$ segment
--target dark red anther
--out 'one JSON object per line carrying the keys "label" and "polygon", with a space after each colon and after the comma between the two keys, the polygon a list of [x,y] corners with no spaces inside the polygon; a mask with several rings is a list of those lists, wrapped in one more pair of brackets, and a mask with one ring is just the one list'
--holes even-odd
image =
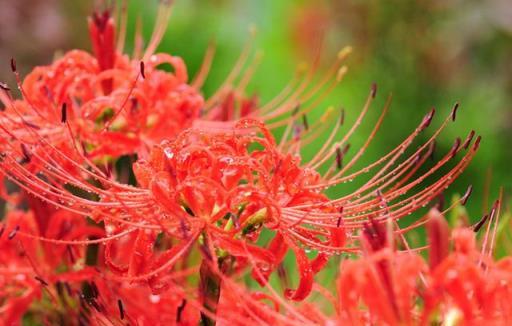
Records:
{"label": "dark red anther", "polygon": [[33,277],[44,286],[48,286],[49,285],[45,280],[38,276]]}
{"label": "dark red anther", "polygon": [[181,322],[182,315],[183,311],[184,310],[187,303],[187,300],[183,298],[181,303],[177,308],[176,317],[176,321],[177,323]]}
{"label": "dark red anther", "polygon": [[376,97],[377,89],[377,85],[374,81],[371,86],[371,97],[374,98]]}
{"label": "dark red anther", "polygon": [[130,114],[134,115],[138,113],[138,101],[136,97],[132,97],[131,99],[130,97],[130,105],[131,103],[130,110]]}
{"label": "dark red anther", "polygon": [[121,300],[122,299],[118,299],[117,304],[118,302],[118,307],[121,321],[122,320],[124,320],[124,316],[125,316],[123,304]]}
{"label": "dark red anther", "polygon": [[473,231],[476,233],[484,226],[487,220],[488,220],[490,216],[491,215],[487,214],[483,216],[480,221],[476,223],[473,227]]}
{"label": "dark red anther", "polygon": [[343,222],[342,217],[344,210],[344,206],[341,206],[338,208],[338,212],[340,215],[337,221],[337,227],[339,228]]}
{"label": "dark red anther", "polygon": [[421,126],[420,125],[421,130],[423,130],[428,127],[431,123],[435,114],[435,108],[432,108],[432,109],[423,119]]}
{"label": "dark red anther", "polygon": [[343,108],[341,108],[340,113],[340,117],[339,122],[340,126],[344,124],[345,116],[345,109]]}
{"label": "dark red anther", "polygon": [[307,118],[308,117],[304,114],[303,113],[302,118],[304,128],[306,131],[309,130],[309,124]]}
{"label": "dark red anther", "polygon": [[16,72],[17,71],[16,60],[13,58],[12,57],[10,63],[12,72]]}
{"label": "dark red anther", "polygon": [[61,110],[61,123],[66,123],[67,119],[67,104],[65,101],[62,105]]}
{"label": "dark red anther", "polygon": [[461,205],[466,205],[467,202],[472,193],[473,188],[472,184],[471,186],[470,184],[465,193],[461,199],[461,202],[460,200]]}
{"label": "dark red anther", "polygon": [[66,247],[68,254],[70,260],[72,264],[75,264],[75,260],[76,261],[71,248],[70,245],[67,245]]}
{"label": "dark red anther", "polygon": [[340,147],[337,147],[336,150],[336,161],[337,169],[341,169],[342,167],[343,154]]}
{"label": "dark red anther", "polygon": [[8,85],[6,83],[0,82],[0,88],[5,91],[10,91],[10,89]]}
{"label": "dark red anther", "polygon": [[494,203],[490,213],[490,218],[493,219],[494,219],[494,216],[498,207],[499,207],[499,202],[500,204],[499,200],[496,200]]}
{"label": "dark red anther", "polygon": [[26,145],[22,143],[20,146],[23,156],[23,162],[25,162],[29,163],[31,161],[31,157],[32,155],[30,151]]}
{"label": "dark red anther", "polygon": [[463,148],[466,149],[470,146],[469,145],[471,142],[475,134],[475,131],[473,130],[471,130],[466,139],[463,145]]}
{"label": "dark red anther", "polygon": [[450,151],[450,154],[452,158],[456,155],[460,147],[461,143],[461,139],[458,137],[457,137]]}
{"label": "dark red anther", "polygon": [[143,61],[141,61],[140,64],[140,71],[141,75],[144,79],[146,78],[145,73],[145,65]]}
{"label": "dark red anther", "polygon": [[456,102],[452,110],[451,117],[453,122],[454,121],[456,120],[456,117],[457,111],[459,107],[459,103],[457,102]]}
{"label": "dark red anther", "polygon": [[1,238],[5,230],[5,224],[2,224],[2,227],[0,229],[0,238]]}
{"label": "dark red anther", "polygon": [[19,224],[18,226],[17,224],[14,229],[10,232],[8,236],[8,240],[12,240],[16,235],[20,228]]}
{"label": "dark red anther", "polygon": [[441,192],[437,197],[437,201],[436,208],[440,211],[442,211],[443,210],[445,201],[444,194]]}

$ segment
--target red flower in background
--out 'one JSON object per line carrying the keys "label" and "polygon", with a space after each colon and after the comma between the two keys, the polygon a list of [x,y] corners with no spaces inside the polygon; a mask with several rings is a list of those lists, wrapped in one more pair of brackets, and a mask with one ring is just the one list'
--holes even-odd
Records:
{"label": "red flower in background", "polygon": [[[368,251],[367,255],[357,260],[347,260],[341,264],[338,282],[338,293],[339,297],[338,316],[340,322],[355,324],[382,323],[393,325],[398,324],[427,324],[434,322],[472,324],[479,323],[504,324],[512,320],[510,310],[504,303],[509,301],[512,295],[510,261],[510,256],[498,261],[493,261],[492,254],[496,229],[489,224],[483,239],[482,250],[476,247],[475,233],[483,224],[478,222],[475,229],[463,228],[455,229],[451,234],[447,223],[439,212],[434,209],[428,214],[429,248],[429,263],[416,253],[395,251],[384,224],[374,224],[367,228],[362,239]],[[490,220],[496,222],[499,211],[498,201],[490,214]],[[454,249],[449,250],[451,241]]]}
{"label": "red flower in background", "polygon": [[[131,154],[146,155],[150,147],[164,139],[172,139],[181,131],[192,126],[210,129],[230,129],[233,122],[242,117],[251,116],[264,120],[274,121],[271,127],[283,126],[283,121],[274,120],[296,110],[297,104],[312,103],[299,110],[305,114],[312,110],[341,80],[346,68],[340,65],[351,50],[341,51],[338,59],[317,86],[309,87],[316,70],[316,64],[306,73],[298,73],[276,97],[264,105],[259,105],[257,95],[246,95],[246,88],[260,59],[260,54],[251,58],[252,38],[242,52],[233,69],[219,88],[209,99],[204,100],[200,90],[211,68],[215,51],[213,45],[206,53],[203,65],[194,80],[189,82],[186,66],[181,58],[164,53],[154,53],[166,29],[171,7],[162,2],[154,32],[145,50],[138,34],[134,53],[131,57],[123,53],[126,31],[127,12],[125,7],[120,20],[121,27],[117,32],[109,10],[93,14],[89,21],[89,32],[92,42],[93,54],[80,50],[70,50],[50,65],[37,67],[22,80],[16,69],[15,59],[11,62],[23,99],[18,101],[12,98],[9,87],[3,84],[0,93],[0,100],[5,106],[2,122],[3,127],[12,132],[12,138],[21,139],[27,145],[38,141],[31,129],[37,130],[49,142],[72,155],[73,147],[83,147],[83,154],[91,158],[117,157]],[[161,70],[160,66],[170,66],[172,72]],[[70,142],[69,138],[74,138],[76,143]]]}
{"label": "red flower in background", "polygon": [[[36,67],[19,85],[25,99],[13,102],[6,93],[1,98],[6,108],[4,122],[8,123],[11,130],[24,130],[23,126],[27,125],[45,135],[48,142],[71,151],[70,137],[76,138],[77,142],[87,149],[87,156],[92,157],[117,156],[136,153],[144,153],[148,146],[163,139],[172,137],[185,128],[190,127],[199,114],[204,102],[202,97],[195,88],[189,85],[186,67],[181,58],[165,54],[153,54],[151,43],[142,58],[137,57],[131,58],[122,53],[122,43],[116,50],[114,22],[107,10],[102,14],[94,14],[89,21],[89,29],[94,51],[94,56],[84,51],[74,50],[68,52],[48,66]],[[15,132],[17,137],[25,139],[25,142],[35,141],[33,133],[26,131]],[[162,64],[169,64],[173,69],[172,73],[157,69]],[[145,60],[141,67],[141,59]]]}
{"label": "red flower in background", "polygon": [[[43,297],[48,297],[56,307],[60,304],[56,301],[57,291],[48,287],[55,284],[62,289],[64,285],[68,290],[80,288],[80,282],[88,280],[94,272],[90,267],[85,266],[86,247],[77,245],[89,237],[101,238],[105,235],[102,229],[88,225],[85,220],[67,211],[58,211],[46,216],[47,224],[43,230],[38,224],[35,213],[13,210],[5,217],[6,223],[1,227],[0,246],[1,253],[0,260],[0,282],[2,290],[0,295],[0,299],[3,304],[0,310],[0,321],[6,325],[16,324],[28,310],[32,304]],[[54,239],[52,244],[39,241],[39,237]],[[47,313],[47,318],[59,311],[57,310]],[[41,313],[36,310],[36,314],[45,314],[44,309]],[[66,242],[75,246],[65,246]]]}

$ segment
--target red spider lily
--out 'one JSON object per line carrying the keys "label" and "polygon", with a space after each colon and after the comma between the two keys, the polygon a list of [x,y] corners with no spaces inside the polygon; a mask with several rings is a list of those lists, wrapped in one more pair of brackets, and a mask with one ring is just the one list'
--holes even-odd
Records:
{"label": "red spider lily", "polygon": [[[15,71],[24,100],[13,102],[7,92],[1,98],[8,111],[4,113],[3,122],[13,130],[22,129],[24,125],[40,130],[54,145],[70,147],[69,134],[78,139],[87,150],[90,157],[109,155],[116,156],[144,151],[147,146],[166,138],[171,138],[184,128],[191,126],[193,121],[199,117],[199,112],[204,103],[203,99],[196,89],[188,84],[187,70],[181,58],[165,54],[153,54],[151,43],[144,55],[144,63],[137,57],[131,58],[122,53],[122,47],[116,50],[114,22],[107,10],[102,14],[94,14],[89,21],[89,29],[94,51],[94,56],[84,51],[78,50],[69,51],[50,65],[37,67],[20,82],[20,77]],[[30,131],[23,131],[15,134],[26,141],[34,140]],[[156,68],[164,64],[170,64],[175,72],[165,72]]]}
{"label": "red spider lily", "polygon": [[[246,256],[246,250],[259,262],[268,265],[274,264],[272,253],[241,241],[239,237],[257,238],[261,224],[280,230],[280,208],[292,205],[327,202],[327,198],[316,191],[303,190],[300,184],[305,185],[313,184],[318,181],[318,174],[311,170],[303,170],[297,165],[298,161],[291,155],[283,155],[276,151],[274,140],[263,126],[264,138],[251,134],[218,134],[210,135],[192,130],[184,133],[172,143],[164,143],[154,149],[149,162],[138,162],[134,169],[141,188],[130,187],[110,181],[101,174],[95,175],[91,172],[81,171],[86,175],[93,176],[110,189],[104,190],[85,181],[75,186],[100,196],[101,201],[92,201],[72,195],[63,189],[65,184],[70,184],[75,177],[69,175],[62,179],[64,170],[53,160],[44,163],[53,165],[53,172],[48,175],[49,184],[39,178],[37,189],[44,185],[49,194],[44,199],[58,206],[80,214],[91,216],[105,222],[107,235],[113,238],[124,238],[119,241],[107,241],[105,256],[108,265],[115,271],[133,280],[147,280],[184,255],[194,240],[201,235],[206,256],[218,256],[212,248],[221,248],[236,256]],[[156,237],[161,232],[183,241],[183,246],[174,246],[158,257],[152,247]],[[275,238],[285,242],[296,252],[301,269],[308,270],[305,256],[288,236]],[[325,234],[332,239],[334,249],[343,245],[344,230],[339,226]],[[321,240],[315,240],[313,232],[296,223],[296,232],[311,241],[321,244]],[[299,288],[303,296],[308,293],[312,278],[308,276],[306,285]],[[264,146],[264,150],[249,151],[250,144]],[[37,157],[34,153],[33,163],[50,158]],[[32,192],[33,187],[19,183],[27,191]],[[123,266],[114,262],[114,258],[127,263]],[[273,180],[262,178],[274,174]],[[131,247],[133,251],[123,250],[126,246]],[[328,207],[316,209],[328,212]],[[253,126],[248,120],[244,125]],[[124,216],[131,216],[128,221]],[[279,161],[281,166],[276,170]]]}
{"label": "red spider lily", "polygon": [[[378,322],[391,325],[402,323],[411,324],[413,317],[413,301],[416,291],[416,284],[421,272],[425,269],[425,265],[421,257],[411,253],[399,254],[393,251],[386,228],[381,224],[373,223],[365,231],[363,240],[368,248],[369,256],[356,260],[348,260],[341,264],[338,282],[339,304],[339,315],[340,319],[353,324],[365,324],[373,322]],[[369,310],[369,316],[359,305],[361,300]]]}
{"label": "red spider lily", "polygon": [[[174,287],[162,294],[153,294],[147,286],[138,286],[124,282],[117,282],[113,280],[108,280],[101,276],[104,272],[98,267],[93,268],[87,267],[78,271],[74,271],[81,259],[77,256],[76,266],[67,266],[71,271],[55,272],[56,269],[65,270],[66,262],[62,262],[57,268],[41,270],[40,260],[30,262],[38,268],[22,262],[18,265],[13,256],[8,256],[8,264],[2,270],[1,284],[3,289],[1,295],[2,300],[0,321],[4,324],[9,325],[16,323],[28,312],[33,317],[53,323],[77,321],[81,323],[91,323],[95,325],[106,324],[121,324],[125,321],[142,325],[155,325],[172,324],[178,321],[182,324],[192,324],[197,323],[201,306],[197,304],[186,307],[182,305],[185,299],[182,288]],[[27,260],[26,251],[19,251],[20,260]],[[45,255],[49,255],[51,251],[45,251]],[[48,277],[40,276],[44,272]]]}
{"label": "red spider lily", "polygon": [[[485,235],[482,251],[477,250],[474,231],[467,228],[457,229],[452,232],[453,250],[449,251],[449,230],[443,216],[434,209],[429,214],[429,252],[430,260],[428,264],[419,254],[411,252],[396,252],[387,240],[386,229],[382,224],[374,224],[366,229],[363,239],[369,252],[366,257],[356,260],[348,260],[341,264],[338,282],[338,291],[340,300],[338,316],[342,321],[354,324],[382,323],[387,324],[425,324],[435,321],[468,324],[487,322],[493,324],[511,322],[512,314],[504,303],[511,299],[512,289],[509,284],[512,276],[509,257],[497,262],[492,259],[492,232],[490,223]],[[499,214],[497,202],[491,215],[495,217]],[[368,310],[361,309],[362,302]]]}
{"label": "red spider lily", "polygon": [[[76,243],[87,237],[104,237],[103,229],[86,225],[86,221],[66,211],[55,212],[48,219],[49,223],[43,232],[34,215],[36,214],[19,211],[10,211],[1,227],[0,248],[2,254],[0,258],[0,282],[2,290],[0,296],[2,304],[0,308],[0,320],[3,324],[10,325],[17,322],[27,311],[31,305],[45,297],[49,297],[53,305],[58,306],[56,290],[49,287],[55,283],[62,287],[64,283],[69,290],[90,277],[92,271],[84,263],[86,248],[69,247],[47,243],[41,243],[38,236],[61,239],[57,241]],[[55,309],[52,313],[57,313],[59,309]],[[45,317],[50,317],[51,313],[47,313]]]}
{"label": "red spider lily", "polygon": [[[181,58],[164,53],[154,53],[165,31],[171,8],[168,2],[162,2],[154,33],[144,51],[138,42],[132,57],[123,54],[127,15],[125,9],[121,19],[121,28],[117,33],[114,20],[109,11],[93,14],[89,21],[89,31],[93,47],[93,54],[80,50],[71,50],[50,65],[37,67],[22,81],[13,59],[12,69],[16,76],[23,100],[14,100],[7,85],[2,84],[0,99],[6,109],[1,118],[2,125],[25,143],[37,142],[31,129],[35,129],[49,141],[71,153],[73,145],[83,148],[82,152],[89,157],[115,157],[136,153],[143,156],[153,144],[157,144],[164,139],[172,139],[181,131],[193,125],[210,129],[230,129],[233,121],[241,117],[252,116],[265,120],[274,120],[294,110],[298,103],[311,103],[300,111],[306,113],[311,111],[340,81],[347,68],[340,65],[351,50],[341,51],[338,59],[319,84],[308,88],[316,69],[316,65],[307,73],[298,74],[281,93],[265,105],[259,106],[257,95],[245,95],[245,89],[259,61],[259,54],[249,63],[252,41],[243,50],[232,71],[215,94],[205,101],[199,91],[212,65],[214,48],[208,49],[203,66],[194,80],[189,84],[186,66]],[[158,69],[163,65],[170,65],[174,72],[168,72]],[[77,145],[68,143],[70,137],[75,138]],[[283,121],[275,121],[272,126],[282,125]]]}
{"label": "red spider lily", "polygon": [[[160,281],[161,274],[173,266],[180,257],[186,255],[195,239],[200,238],[205,257],[217,259],[220,250],[225,250],[235,257],[252,257],[258,267],[254,272],[258,281],[264,284],[269,274],[283,258],[289,248],[294,252],[301,272],[301,281],[296,291],[286,291],[287,297],[298,300],[304,299],[311,290],[314,274],[324,266],[330,254],[352,249],[347,247],[346,230],[358,230],[372,216],[376,222],[392,216],[394,221],[408,215],[434,198],[460,174],[477,150],[479,139],[470,147],[471,137],[461,144],[460,140],[431,170],[413,180],[409,179],[430,154],[433,140],[446,124],[450,116],[430,139],[408,158],[393,167],[414,138],[432,121],[431,113],[404,142],[384,157],[363,170],[345,176],[341,176],[365,150],[364,146],[344,168],[340,166],[340,148],[347,138],[333,144],[327,143],[313,160],[301,166],[296,144],[302,140],[295,137],[288,143],[285,137],[279,146],[265,127],[256,121],[244,120],[230,133],[213,133],[191,130],[182,133],[175,141],[163,143],[152,151],[149,161],[140,161],[133,166],[140,187],[133,187],[115,182],[93,165],[82,167],[83,162],[75,162],[52,145],[41,141],[39,150],[33,153],[31,162],[41,174],[35,178],[23,165],[24,151],[15,146],[7,147],[1,166],[3,172],[23,189],[61,208],[104,222],[107,237],[105,252],[106,263],[125,280],[149,282],[154,288],[165,287]],[[326,187],[346,181],[379,165],[384,165],[370,181],[348,196],[330,201],[322,192]],[[423,190],[402,200],[397,200],[465,149],[469,150],[462,160],[443,177]],[[267,249],[261,249],[245,241],[258,239],[261,224],[277,233]],[[155,253],[154,242],[160,232],[173,239],[181,239],[179,244]],[[323,176],[311,169],[323,163],[330,156],[336,158],[334,167]],[[299,244],[322,251],[311,263]],[[71,193],[64,188],[71,185],[93,195],[93,199]],[[70,174],[60,163],[62,159],[80,172],[80,176]],[[250,131],[257,126],[263,136]],[[374,95],[372,91],[362,116]]]}
{"label": "red spider lily", "polygon": [[[28,312],[34,318],[39,318],[49,323],[58,323],[75,320],[79,323],[106,324],[121,324],[125,321],[142,325],[171,324],[179,321],[183,324],[195,324],[199,317],[200,305],[191,303],[195,296],[189,298],[184,288],[174,285],[169,292],[155,294],[146,286],[139,286],[109,278],[101,262],[93,267],[89,266],[86,260],[89,256],[86,245],[97,244],[103,241],[104,231],[100,228],[88,225],[85,220],[67,211],[62,210],[55,213],[50,218],[45,232],[40,232],[34,214],[20,211],[9,212],[1,228],[0,247],[2,254],[0,258],[0,313],[0,323],[7,325],[15,324]],[[173,280],[187,277],[193,270],[172,274]],[[188,297],[189,307],[180,307]]]}

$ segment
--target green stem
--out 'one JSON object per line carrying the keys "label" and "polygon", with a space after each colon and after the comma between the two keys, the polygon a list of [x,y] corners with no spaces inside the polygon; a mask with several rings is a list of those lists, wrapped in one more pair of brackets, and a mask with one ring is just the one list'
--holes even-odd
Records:
{"label": "green stem", "polygon": [[[211,269],[210,264],[206,259],[203,259],[200,269],[200,292],[202,296],[203,307],[213,315],[215,316],[217,311],[217,307],[220,296],[220,292],[221,280],[219,276],[214,273]],[[208,315],[202,312],[201,313],[201,320],[200,325],[205,326],[214,326],[216,323],[215,319],[213,319]]]}

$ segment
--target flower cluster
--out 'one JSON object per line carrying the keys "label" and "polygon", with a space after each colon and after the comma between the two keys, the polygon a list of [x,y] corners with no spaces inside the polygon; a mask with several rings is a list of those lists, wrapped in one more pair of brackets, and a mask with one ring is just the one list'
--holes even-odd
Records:
{"label": "flower cluster", "polygon": [[[402,142],[384,156],[356,171],[354,167],[378,132],[389,106],[389,99],[365,143],[349,157],[349,141],[371,107],[377,91],[373,84],[361,113],[346,133],[339,140],[345,117],[329,108],[319,120],[309,125],[307,116],[341,80],[347,69],[341,64],[351,49],[345,48],[318,84],[311,85],[316,68],[300,73],[274,99],[263,105],[245,91],[259,56],[246,66],[251,53],[249,44],[218,91],[207,100],[199,92],[213,61],[213,47],[207,51],[202,69],[191,83],[182,58],[154,52],[162,36],[171,8],[163,3],[154,33],[145,50],[137,45],[132,57],[122,53],[127,19],[122,15],[117,43],[114,20],[108,11],[93,14],[88,23],[94,53],[73,49],[47,67],[37,67],[23,79],[11,61],[22,97],[16,100],[7,85],[1,83],[0,100],[5,107],[0,116],[0,171],[4,180],[0,193],[8,209],[0,231],[0,321],[8,325],[24,319],[57,323],[115,325],[124,323],[147,325],[168,324],[245,324],[326,322],[333,319],[305,300],[315,291],[334,298],[314,277],[341,254],[363,255],[360,259],[342,262],[338,282],[339,302],[335,304],[337,322],[398,324],[420,320],[414,306],[418,280],[424,283],[424,321],[438,308],[443,316],[456,311],[465,320],[509,318],[497,308],[502,297],[507,298],[508,288],[486,283],[487,275],[507,274],[507,263],[494,264],[488,255],[478,255],[468,231],[455,231],[456,252],[448,255],[448,235],[440,213],[433,213],[402,228],[397,223],[433,201],[462,173],[478,150],[480,140],[473,131],[464,139],[456,138],[453,147],[432,166],[419,173],[433,155],[435,139],[457,115],[458,103],[425,142],[416,145],[416,139],[433,123],[433,109]],[[409,245],[405,233],[427,223],[433,226],[429,268]],[[337,198],[328,197],[325,190],[358,178],[358,188]],[[301,150],[325,132],[328,138],[309,161],[301,159]],[[291,283],[285,265],[288,255],[294,258],[299,278]],[[471,289],[454,281],[454,272],[472,278]],[[281,279],[283,294],[272,286],[272,274]],[[397,236],[406,252],[397,251],[391,242]],[[252,277],[261,287],[259,291],[246,287]],[[272,131],[283,126],[283,135],[277,141]],[[472,188],[457,202],[465,204]],[[172,73],[158,68],[170,64]],[[473,299],[459,293],[472,293]]]}
{"label": "flower cluster", "polygon": [[[387,237],[385,229],[382,225],[374,225],[365,230],[363,241],[367,244],[367,255],[356,261],[346,261],[340,265],[340,275],[338,281],[339,305],[339,318],[347,323],[360,324],[375,322],[393,325],[402,323],[409,324],[439,322],[450,324],[469,324],[485,322],[495,324],[505,323],[512,318],[509,309],[503,305],[512,295],[510,282],[512,275],[510,268],[510,257],[497,261],[493,261],[492,254],[494,232],[487,230],[482,250],[477,249],[474,230],[467,228],[458,228],[451,232],[445,219],[435,208],[428,215],[429,253],[428,263],[418,254],[411,252],[396,252]],[[363,301],[366,309],[362,309],[358,304]],[[450,252],[450,237],[453,243],[453,248]],[[497,214],[495,206],[491,215]]]}

